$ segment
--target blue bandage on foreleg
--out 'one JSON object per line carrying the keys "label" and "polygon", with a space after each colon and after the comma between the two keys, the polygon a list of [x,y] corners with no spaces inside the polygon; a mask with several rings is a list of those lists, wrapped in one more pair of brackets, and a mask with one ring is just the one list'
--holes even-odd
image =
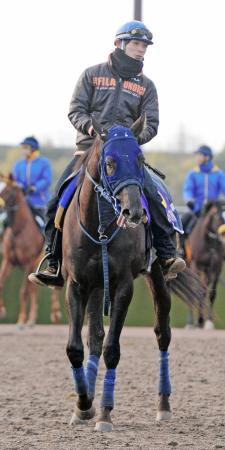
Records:
{"label": "blue bandage on foreleg", "polygon": [[75,384],[75,389],[78,394],[81,395],[87,394],[87,382],[86,377],[83,366],[79,367],[81,368],[76,368],[72,367],[73,376]]}
{"label": "blue bandage on foreleg", "polygon": [[94,398],[96,381],[97,377],[99,362],[99,357],[98,357],[95,355],[89,355],[86,366],[86,376],[88,387],[88,394],[90,398]]}
{"label": "blue bandage on foreleg", "polygon": [[169,395],[171,392],[171,387],[169,373],[169,353],[166,351],[160,351],[160,370],[159,389],[159,394],[165,394]]}
{"label": "blue bandage on foreleg", "polygon": [[116,370],[114,369],[107,369],[105,375],[104,382],[102,399],[101,404],[101,408],[106,408],[113,409],[114,405],[114,391],[116,375]]}

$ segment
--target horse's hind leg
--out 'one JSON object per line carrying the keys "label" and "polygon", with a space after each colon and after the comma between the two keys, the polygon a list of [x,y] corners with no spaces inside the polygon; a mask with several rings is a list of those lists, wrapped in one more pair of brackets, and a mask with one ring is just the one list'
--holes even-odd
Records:
{"label": "horse's hind leg", "polygon": [[56,324],[60,323],[61,318],[62,318],[60,302],[59,298],[59,294],[57,290],[55,289],[51,291],[51,309],[50,318],[52,323]]}
{"label": "horse's hind leg", "polygon": [[117,286],[115,298],[112,303],[109,332],[104,346],[104,352],[103,352],[106,369],[104,380],[102,397],[101,402],[101,411],[96,423],[95,429],[98,431],[112,431],[113,427],[110,414],[114,406],[114,394],[116,374],[116,368],[120,359],[120,344],[119,342],[120,336],[124,323],[133,292],[133,280],[129,277],[124,276],[124,277]]}
{"label": "horse's hind leg", "polygon": [[78,397],[77,406],[75,411],[71,418],[70,425],[78,422],[80,423],[93,417],[95,413],[94,407],[92,405],[92,401],[88,396],[88,388],[86,376],[83,365],[84,355],[84,351],[81,332],[83,325],[86,305],[87,303],[87,296],[81,289],[80,285],[72,281],[68,281],[67,286],[66,297],[69,319],[69,338],[67,346],[67,355],[71,363],[75,386]]}
{"label": "horse's hind leg", "polygon": [[160,352],[160,364],[159,387],[159,401],[156,421],[169,420],[172,414],[170,408],[169,397],[171,393],[171,389],[169,369],[169,356],[168,349],[171,339],[170,319],[169,315],[171,307],[171,299],[169,291],[165,283],[158,261],[157,260],[152,264],[151,276],[147,276],[146,280],[152,290],[154,302],[155,316],[156,321],[154,330],[155,332]]}
{"label": "horse's hind leg", "polygon": [[11,266],[8,260],[9,259],[3,258],[0,270],[0,319],[5,317],[6,315],[6,310],[3,298],[3,292],[4,286],[6,279],[10,272],[11,268]]}
{"label": "horse's hind leg", "polygon": [[105,333],[104,334],[103,319],[103,312],[102,314],[103,306],[102,301],[103,293],[102,289],[98,288],[94,289],[89,297],[87,309],[88,325],[88,329],[87,344],[89,348],[89,355],[87,360],[86,369],[86,374],[88,386],[88,394],[89,398],[94,399],[95,393],[95,387],[98,371],[99,362],[102,351],[103,342]]}

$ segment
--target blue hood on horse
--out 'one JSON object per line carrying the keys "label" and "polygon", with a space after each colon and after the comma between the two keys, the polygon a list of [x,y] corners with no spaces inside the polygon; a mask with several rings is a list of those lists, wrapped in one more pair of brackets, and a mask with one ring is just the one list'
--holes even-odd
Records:
{"label": "blue hood on horse", "polygon": [[[133,133],[130,129],[122,126],[114,126],[108,130],[107,137],[102,149],[102,153],[100,162],[101,176],[104,187],[110,190],[115,196],[124,186],[131,185],[138,185],[142,191],[144,184],[144,166],[140,164],[143,157],[143,154]],[[112,175],[107,175],[106,171],[107,157],[111,157],[115,167]],[[117,147],[117,141],[119,144]]]}

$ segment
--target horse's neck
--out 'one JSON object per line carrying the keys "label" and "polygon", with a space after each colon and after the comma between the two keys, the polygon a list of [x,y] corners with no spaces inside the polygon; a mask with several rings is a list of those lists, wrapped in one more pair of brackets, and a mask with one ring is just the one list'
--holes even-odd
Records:
{"label": "horse's neck", "polygon": [[35,225],[33,217],[29,207],[22,193],[19,192],[17,195],[17,201],[16,208],[13,214],[12,221],[10,225],[14,233],[18,233],[25,230],[27,224],[29,223],[29,226]]}
{"label": "horse's neck", "polygon": [[[96,229],[96,223],[98,218],[97,211],[97,198],[96,193],[94,190],[94,185],[87,176],[85,176],[82,185],[80,193],[80,214],[81,222],[89,229]],[[87,169],[89,173],[94,180],[98,181],[99,177],[98,167],[99,157],[99,148],[96,148],[91,157],[87,165]]]}
{"label": "horse's neck", "polygon": [[211,216],[207,215],[204,217],[200,217],[197,222],[191,234],[190,238],[190,242],[191,246],[195,251],[200,252],[202,248],[205,248],[206,244],[206,243],[210,229]]}

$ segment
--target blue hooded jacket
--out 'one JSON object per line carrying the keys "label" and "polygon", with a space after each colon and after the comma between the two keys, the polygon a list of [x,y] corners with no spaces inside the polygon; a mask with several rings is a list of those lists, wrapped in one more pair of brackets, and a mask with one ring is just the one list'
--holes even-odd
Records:
{"label": "blue hooded jacket", "polygon": [[188,173],[184,183],[183,190],[183,197],[186,202],[190,201],[194,201],[195,205],[194,208],[194,212],[198,212],[202,209],[203,204],[209,200],[217,200],[221,194],[225,194],[225,173],[217,166],[211,161],[213,160],[209,160],[205,163],[201,164],[192,170]]}
{"label": "blue hooded jacket", "polygon": [[25,191],[32,186],[36,189],[35,192],[27,193],[26,198],[28,203],[35,208],[45,208],[46,204],[50,197],[49,188],[51,184],[52,180],[52,170],[51,165],[48,159],[39,155],[39,152],[36,152],[30,160],[25,158],[18,160],[14,167],[12,172],[15,180],[23,186]]}

